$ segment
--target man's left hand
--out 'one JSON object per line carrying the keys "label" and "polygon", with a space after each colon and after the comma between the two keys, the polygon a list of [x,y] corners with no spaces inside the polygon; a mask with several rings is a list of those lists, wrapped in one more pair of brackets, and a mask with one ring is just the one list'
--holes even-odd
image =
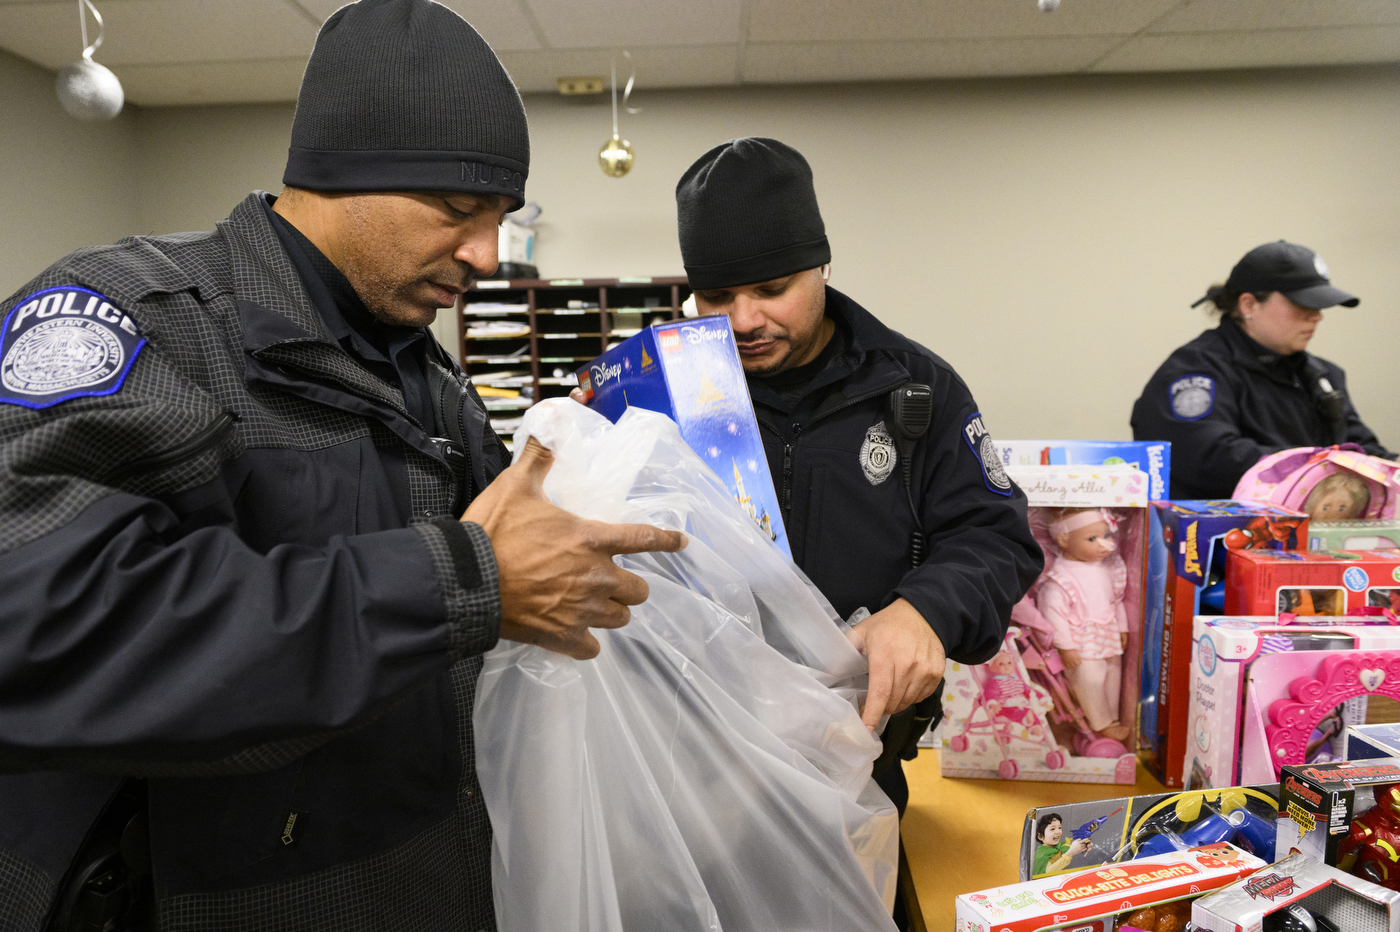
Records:
{"label": "man's left hand", "polygon": [[932,694],[942,678],[946,662],[943,645],[920,613],[902,597],[852,628],[853,641],[870,663],[869,686],[862,716],[864,724],[873,730],[884,715],[896,713]]}

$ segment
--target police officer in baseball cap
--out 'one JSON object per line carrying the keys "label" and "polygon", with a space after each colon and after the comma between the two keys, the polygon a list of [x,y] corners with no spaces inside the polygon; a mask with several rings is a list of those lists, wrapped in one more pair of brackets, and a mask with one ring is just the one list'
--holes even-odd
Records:
{"label": "police officer in baseball cap", "polygon": [[1358,307],[1360,299],[1332,284],[1328,265],[1310,248],[1280,240],[1251,249],[1233,268],[1225,284],[1211,287],[1192,307],[1210,302],[1222,316],[1220,324],[1173,352],[1152,377],[1133,409],[1131,422],[1135,440],[1168,440],[1174,445],[1170,496],[1175,499],[1229,498],[1242,475],[1262,457],[1287,448],[1355,443],[1372,455],[1394,457],[1362,421],[1346,391],[1344,370],[1305,351],[1328,307]]}

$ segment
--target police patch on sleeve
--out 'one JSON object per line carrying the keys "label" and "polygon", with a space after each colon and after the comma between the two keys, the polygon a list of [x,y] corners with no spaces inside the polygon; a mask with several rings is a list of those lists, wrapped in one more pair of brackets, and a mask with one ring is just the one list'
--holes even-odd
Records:
{"label": "police patch on sleeve", "polygon": [[1012,483],[1006,472],[989,432],[984,425],[983,418],[979,411],[968,417],[963,426],[962,431],[964,438],[972,452],[979,462],[984,478],[984,483],[990,491],[1007,496],[1012,495]]}
{"label": "police patch on sleeve", "polygon": [[868,430],[859,453],[859,460],[866,479],[873,485],[877,486],[883,483],[891,474],[898,459],[893,439],[888,430],[883,419]]}
{"label": "police patch on sleeve", "polygon": [[119,390],[145,343],[132,319],[103,296],[85,288],[63,286],[39,291],[19,301],[5,319],[0,336],[0,402],[41,410],[77,397],[111,395]]}
{"label": "police patch on sleeve", "polygon": [[1180,419],[1190,421],[1198,420],[1208,415],[1213,410],[1215,387],[1213,379],[1203,375],[1194,375],[1181,378],[1170,384],[1169,397],[1173,413]]}

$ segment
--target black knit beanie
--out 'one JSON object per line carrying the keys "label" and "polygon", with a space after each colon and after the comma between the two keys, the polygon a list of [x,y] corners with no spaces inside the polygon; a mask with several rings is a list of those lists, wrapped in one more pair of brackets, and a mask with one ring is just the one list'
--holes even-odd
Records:
{"label": "black knit beanie", "polygon": [[829,263],[831,255],[816,197],[811,169],[801,154],[781,142],[766,138],[739,138],[710,150],[686,171],[676,187],[680,247],[690,286],[697,289],[736,287],[774,279]]}
{"label": "black knit beanie", "polygon": [[283,184],[320,191],[442,191],[501,194],[522,206],[529,161],[528,127],[521,96],[493,51],[474,29],[456,13],[430,0],[361,0],[334,13],[323,23],[301,84]]}

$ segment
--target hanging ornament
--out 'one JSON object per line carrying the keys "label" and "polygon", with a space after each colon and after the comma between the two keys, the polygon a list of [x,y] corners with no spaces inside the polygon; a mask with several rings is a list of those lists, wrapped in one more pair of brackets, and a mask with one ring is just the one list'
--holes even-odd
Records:
{"label": "hanging ornament", "polygon": [[[89,0],[78,0],[83,48],[81,59],[66,66],[59,72],[56,83],[57,95],[64,110],[77,119],[87,121],[110,120],[120,112],[124,103],[124,92],[116,75],[106,67],[92,60],[92,55],[102,43],[105,29],[101,15]],[[99,30],[96,40],[89,45],[86,24],[86,13],[90,10],[97,23]]]}
{"label": "hanging ornament", "polygon": [[[613,131],[612,136],[599,151],[599,163],[603,172],[612,177],[620,178],[629,172],[635,159],[630,143],[620,138],[618,126],[618,111],[615,61],[612,66],[611,84]],[[627,105],[635,80],[635,66],[626,84],[624,94],[624,109],[633,114],[641,112],[641,108],[632,108]],[[630,52],[624,51],[624,56],[631,62]]]}

